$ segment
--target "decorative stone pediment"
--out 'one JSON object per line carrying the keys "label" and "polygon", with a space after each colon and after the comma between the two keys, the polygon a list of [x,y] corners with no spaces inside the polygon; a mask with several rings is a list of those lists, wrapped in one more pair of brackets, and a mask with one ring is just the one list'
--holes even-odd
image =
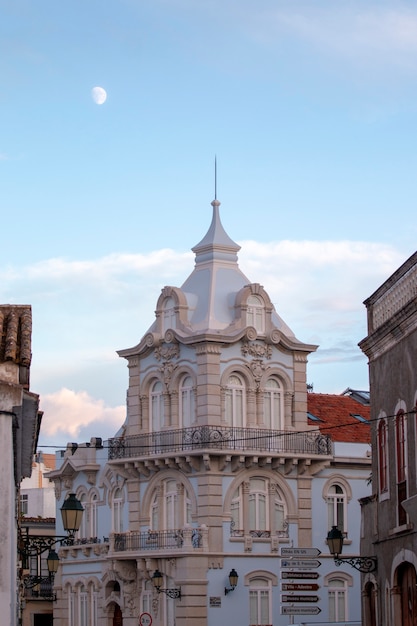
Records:
{"label": "decorative stone pediment", "polygon": [[243,356],[251,356],[256,358],[261,359],[265,358],[270,359],[272,358],[272,347],[267,344],[255,342],[246,342],[246,341],[242,343],[242,347],[241,349]]}

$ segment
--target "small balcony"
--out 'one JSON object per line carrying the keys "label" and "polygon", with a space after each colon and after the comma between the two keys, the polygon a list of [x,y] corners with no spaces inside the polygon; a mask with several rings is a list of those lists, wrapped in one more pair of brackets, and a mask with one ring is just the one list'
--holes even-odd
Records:
{"label": "small balcony", "polygon": [[246,453],[258,453],[286,456],[323,457],[332,455],[332,442],[329,435],[324,435],[316,430],[308,432],[294,432],[252,428],[246,428],[210,426],[200,426],[181,429],[161,431],[110,439],[109,444],[108,456],[109,460],[151,458],[156,456],[177,455],[189,455],[196,453],[220,454],[225,453],[237,454]]}
{"label": "small balcony", "polygon": [[110,536],[110,552],[133,552],[137,553],[162,552],[174,552],[207,551],[208,547],[208,531],[207,527],[194,528],[187,526],[181,529],[156,531],[151,530],[145,531],[131,531],[123,533],[115,533]]}

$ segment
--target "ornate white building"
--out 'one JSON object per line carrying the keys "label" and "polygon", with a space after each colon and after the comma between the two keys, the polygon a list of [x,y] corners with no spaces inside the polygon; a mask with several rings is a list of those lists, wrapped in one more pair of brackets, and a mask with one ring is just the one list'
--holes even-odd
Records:
{"label": "ornate white building", "polygon": [[[212,201],[213,219],[205,237],[193,248],[196,266],[181,288],[165,286],[157,302],[155,320],[138,345],[118,352],[128,362],[129,376],[126,422],[121,432],[106,443],[97,437],[87,444],[69,445],[51,476],[55,482],[59,508],[69,492],[74,492],[86,508],[77,544],[60,550],[61,566],[54,585],[58,598],[54,615],[55,626],[132,626],[140,623],[161,626],[276,625],[293,623],[294,615],[310,615],[309,620],[360,621],[360,574],[335,567],[324,540],[330,527],[336,523],[345,533],[348,551],[359,554],[359,498],[369,494],[370,450],[363,435],[354,435],[354,442],[331,435],[324,419],[307,412],[306,358],[317,347],[301,342],[278,315],[265,289],[258,283],[251,283],[240,270],[237,261],[239,246],[225,233],[219,215],[219,201]],[[305,569],[300,566],[298,579],[288,574],[298,568],[281,557],[281,548],[314,547],[323,552],[318,565]],[[288,600],[288,587],[308,585],[317,592],[300,601],[302,592]],[[159,592],[152,583],[156,571],[162,575]],[[228,577],[233,570],[239,578],[233,591]]]}

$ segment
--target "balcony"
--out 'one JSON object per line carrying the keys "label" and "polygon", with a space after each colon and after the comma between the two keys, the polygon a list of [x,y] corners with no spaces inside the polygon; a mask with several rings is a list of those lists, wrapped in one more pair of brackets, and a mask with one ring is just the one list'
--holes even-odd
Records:
{"label": "balcony", "polygon": [[194,528],[187,526],[181,529],[156,531],[151,530],[139,532],[131,531],[123,533],[115,533],[110,536],[110,552],[126,552],[145,553],[159,551],[166,553],[167,551],[172,552],[206,551],[208,548],[208,531],[207,527]]}
{"label": "balcony", "polygon": [[[56,599],[55,595],[53,591],[53,579],[48,580],[45,576],[39,583],[28,588],[24,588],[24,596],[26,600],[44,600],[53,601]],[[25,579],[29,584],[39,576],[29,576]]]}
{"label": "balcony", "polygon": [[110,439],[109,444],[108,456],[109,460],[150,458],[154,456],[180,455],[206,452],[210,454],[229,453],[257,453],[287,456],[323,457],[332,455],[332,443],[329,435],[324,435],[316,430],[308,432],[295,432],[271,430],[254,428],[245,428],[210,426],[201,426],[181,429],[161,431]]}

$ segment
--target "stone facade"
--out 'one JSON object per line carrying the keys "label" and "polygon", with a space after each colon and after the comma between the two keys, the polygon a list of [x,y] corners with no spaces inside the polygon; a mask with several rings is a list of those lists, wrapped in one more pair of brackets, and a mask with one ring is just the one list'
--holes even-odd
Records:
{"label": "stone facade", "polygon": [[[320,567],[320,599],[314,602],[325,618],[337,612],[359,622],[359,575],[337,571],[324,543],[330,520],[343,526],[351,551],[358,551],[359,531],[354,522],[359,512],[358,498],[369,493],[366,481],[370,466],[368,441],[357,435],[354,442],[339,440],[335,430],[326,432],[326,419],[309,419],[306,377],[307,358],[317,347],[299,341],[277,313],[264,287],[245,278],[237,264],[238,245],[225,233],[219,217],[219,202],[214,200],[211,228],[195,248],[195,268],[181,288],[165,286],[157,302],[155,320],[138,345],[118,352],[128,363],[127,420],[118,436],[104,443],[99,439],[67,449],[58,461],[58,469],[52,473],[59,507],[69,491],[75,492],[85,505],[85,522],[75,546],[60,548],[61,568],[56,580],[57,603],[53,622],[58,626],[113,625],[136,626],[141,614],[150,614],[155,626],[212,626],[220,624],[289,624],[281,598],[281,547],[315,547],[324,553]],[[164,577],[159,594],[151,582],[156,570]],[[229,574],[234,569],[239,575],[238,586],[230,591]]]}
{"label": "stone facade", "polygon": [[416,364],[417,346],[417,253],[414,253],[365,303],[368,315],[368,336],[359,344],[369,359],[370,385],[372,412],[372,443],[374,452],[372,467],[372,496],[362,501],[362,513],[363,535],[360,549],[363,554],[377,556],[377,571],[364,577],[364,626],[392,626],[396,623],[409,626],[417,624],[417,542],[415,530],[417,520],[416,412],[417,396]]}
{"label": "stone facade", "polygon": [[0,305],[0,440],[2,444],[2,451],[0,459],[0,492],[2,496],[2,505],[0,509],[0,610],[3,622],[15,626],[21,617],[22,602],[20,572],[20,563],[17,552],[19,528],[19,489],[22,479],[30,475],[40,426],[39,397],[29,390],[30,376],[32,318],[31,307],[26,305]]}

